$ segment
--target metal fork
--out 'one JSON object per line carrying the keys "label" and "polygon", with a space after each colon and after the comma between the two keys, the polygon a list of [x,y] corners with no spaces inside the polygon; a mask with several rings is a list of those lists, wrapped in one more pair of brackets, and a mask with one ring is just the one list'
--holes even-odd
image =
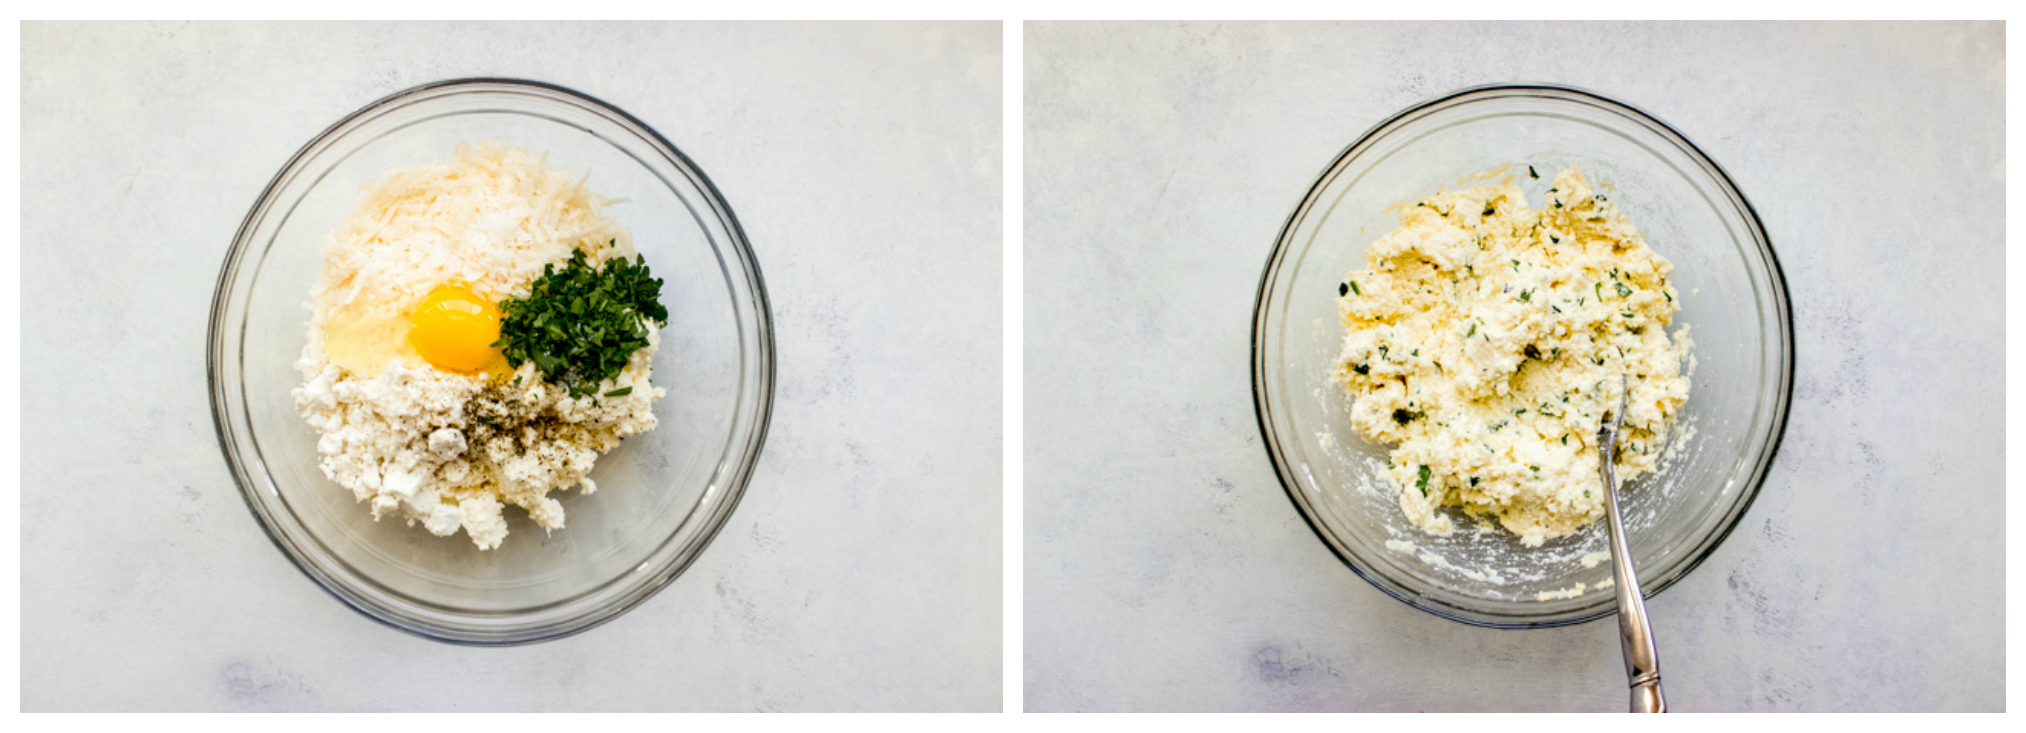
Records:
{"label": "metal fork", "polygon": [[1666,712],[1666,703],[1662,692],[1656,651],[1649,622],[1622,522],[1617,496],[1617,480],[1615,476],[1615,435],[1621,426],[1628,401],[1629,384],[1621,374],[1621,403],[1608,421],[1599,425],[1598,438],[1607,498],[1608,525],[1622,649],[1630,686],[1630,712]]}

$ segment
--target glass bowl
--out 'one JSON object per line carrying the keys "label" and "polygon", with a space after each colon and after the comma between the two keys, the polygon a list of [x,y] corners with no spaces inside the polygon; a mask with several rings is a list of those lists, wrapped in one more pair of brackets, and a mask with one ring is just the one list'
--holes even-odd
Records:
{"label": "glass bowl", "polygon": [[1501,527],[1479,532],[1473,520],[1461,520],[1454,535],[1439,538],[1409,524],[1379,472],[1390,447],[1368,445],[1349,427],[1350,396],[1330,379],[1343,335],[1334,303],[1342,276],[1362,266],[1365,248],[1399,223],[1386,206],[1473,183],[1475,175],[1507,169],[1538,206],[1554,172],[1575,164],[1637,224],[1654,250],[1671,260],[1683,304],[1674,327],[1688,326],[1694,341],[1690,396],[1679,417],[1673,456],[1658,471],[1621,488],[1632,553],[1647,596],[1665,590],[1707,557],[1737,523],[1758,491],[1784,430],[1792,383],[1793,341],[1789,301],[1778,262],[1755,212],[1722,169],[1675,130],[1634,108],[1585,91],[1558,86],[1502,85],[1466,89],[1411,107],[1372,129],[1330,163],[1287,219],[1262,275],[1253,323],[1253,388],[1263,440],[1286,491],[1317,534],[1353,571],[1389,595],[1429,613],[1468,624],[1504,628],[1549,627],[1584,622],[1616,612],[1613,594],[1597,587],[1611,572],[1603,524],[1529,549]]}
{"label": "glass bowl", "polygon": [[[208,349],[209,385],[220,444],[251,511],[277,546],[310,578],[349,606],[380,622],[432,639],[469,644],[520,644],[562,637],[611,620],[668,585],[695,559],[726,520],[746,487],[763,444],[773,400],[774,352],[770,311],[758,264],[729,205],[697,166],[646,124],[616,108],[566,88],[520,80],[468,79],[427,84],[384,98],[344,118],[312,140],[282,168],[249,211],[223,264],[211,312]],[[546,154],[549,164],[589,178],[589,188],[607,197],[630,199],[606,210],[635,236],[635,246],[664,285],[662,299],[670,314],[654,364],[654,378],[669,394],[655,406],[658,428],[626,440],[595,464],[596,494],[557,493],[567,512],[567,528],[548,534],[519,510],[507,511],[510,534],[499,549],[480,552],[463,532],[439,538],[392,515],[377,523],[349,491],[327,479],[317,466],[317,435],[296,412],[290,393],[303,380],[293,366],[305,344],[310,290],[321,266],[320,243],[354,208],[362,186],[395,170],[449,158],[455,145],[492,140]]]}

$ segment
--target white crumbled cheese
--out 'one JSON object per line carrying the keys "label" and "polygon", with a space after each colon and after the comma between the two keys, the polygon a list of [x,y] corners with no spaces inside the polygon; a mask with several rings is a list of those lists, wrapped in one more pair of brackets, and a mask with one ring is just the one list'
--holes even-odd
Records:
{"label": "white crumbled cheese", "polygon": [[1368,443],[1395,444],[1386,473],[1406,517],[1425,531],[1445,536],[1455,529],[1441,507],[1459,507],[1469,516],[1491,516],[1529,546],[1585,528],[1605,510],[1596,437],[1602,415],[1617,407],[1622,374],[1631,391],[1624,424],[1616,440],[1620,484],[1653,470],[1690,385],[1681,365],[1691,345],[1684,330],[1666,331],[1678,306],[1668,261],[1648,248],[1637,229],[1573,168],[1555,175],[1544,207],[1536,212],[1512,182],[1442,193],[1400,207],[1403,224],[1369,247],[1365,268],[1348,274],[1339,288],[1339,313],[1346,330],[1336,378],[1353,396],[1352,426]]}
{"label": "white crumbled cheese", "polygon": [[1542,602],[1561,599],[1571,599],[1580,597],[1589,589],[1584,583],[1578,582],[1568,588],[1552,591],[1544,591],[1537,593],[1536,600]]}
{"label": "white crumbled cheese", "polygon": [[[619,375],[600,384],[594,395],[572,399],[565,388],[546,382],[533,363],[525,363],[509,377],[448,372],[395,359],[374,374],[357,373],[333,363],[324,349],[323,328],[333,311],[361,300],[380,316],[403,318],[432,287],[455,281],[490,299],[526,294],[546,264],[563,262],[580,247],[594,266],[614,256],[631,256],[630,235],[599,211],[606,201],[526,151],[490,144],[473,148],[459,145],[454,159],[391,175],[365,189],[359,208],[325,243],[323,269],[312,296],[308,344],[296,365],[305,382],[292,393],[299,413],[319,435],[320,466],[326,476],[369,505],[374,519],[395,513],[441,537],[464,529],[479,549],[497,548],[508,532],[503,509],[512,504],[549,531],[564,527],[564,510],[549,492],[578,485],[586,495],[596,488],[588,476],[598,456],[626,438],[656,427],[652,404],[667,394],[649,381],[660,335],[650,324],[647,345],[635,352]],[[605,397],[605,393],[630,386],[631,394]]]}

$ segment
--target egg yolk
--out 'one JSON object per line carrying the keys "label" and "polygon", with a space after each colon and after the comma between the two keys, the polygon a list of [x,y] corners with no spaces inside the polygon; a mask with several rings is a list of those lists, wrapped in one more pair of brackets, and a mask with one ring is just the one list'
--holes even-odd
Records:
{"label": "egg yolk", "polygon": [[431,364],[441,369],[474,373],[500,358],[500,350],[491,345],[500,339],[501,314],[495,305],[462,286],[447,284],[434,288],[418,305],[410,320],[409,342],[419,354]]}

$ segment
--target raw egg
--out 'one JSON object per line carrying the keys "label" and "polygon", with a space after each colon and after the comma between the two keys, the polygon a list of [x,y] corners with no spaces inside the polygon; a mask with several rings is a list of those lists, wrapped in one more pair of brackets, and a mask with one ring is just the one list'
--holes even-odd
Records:
{"label": "raw egg", "polygon": [[408,342],[420,356],[439,369],[468,373],[483,371],[503,371],[504,363],[501,351],[492,345],[500,339],[501,313],[494,304],[462,286],[444,283],[431,291],[417,306],[409,320]]}
{"label": "raw egg", "polygon": [[410,328],[409,320],[401,315],[397,309],[383,307],[362,298],[335,309],[324,327],[324,345],[331,363],[354,373],[370,377],[378,374],[390,364],[397,363],[411,369],[423,367],[423,360],[407,339]]}

